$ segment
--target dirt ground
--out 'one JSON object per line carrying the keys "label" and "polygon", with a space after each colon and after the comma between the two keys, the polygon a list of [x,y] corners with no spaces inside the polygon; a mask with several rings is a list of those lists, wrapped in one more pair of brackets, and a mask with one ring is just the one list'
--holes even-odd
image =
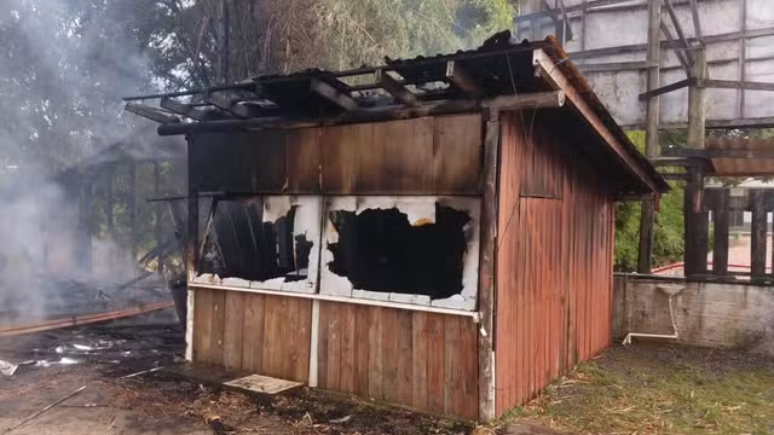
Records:
{"label": "dirt ground", "polygon": [[[0,435],[29,416],[84,386],[84,390],[10,432],[14,435],[53,434],[75,435],[106,434],[138,435],[145,434],[207,434],[218,433],[206,420],[212,417],[220,417],[219,421],[236,434],[389,434],[404,435],[425,434],[454,435],[472,433],[473,424],[446,420],[310,390],[301,390],[289,395],[269,398],[252,396],[184,380],[162,370],[129,378],[123,376],[152,368],[182,362],[182,330],[173,326],[122,326],[118,327],[97,327],[60,331],[15,338],[0,338],[0,359],[16,362],[45,360],[44,365],[21,365],[12,377],[0,376]],[[63,359],[77,364],[61,364]]]}
{"label": "dirt ground", "polygon": [[[603,434],[760,435],[774,433],[774,359],[736,351],[639,345],[612,348],[591,362],[580,365],[572,374],[553,383],[540,397],[498,422],[511,425],[496,430],[428,416],[351,398],[335,396],[312,389],[272,398],[250,395],[180,379],[171,372],[161,370],[129,378],[123,376],[156,367],[167,367],[181,362],[183,335],[177,326],[122,326],[57,331],[25,337],[0,338],[0,359],[16,362],[38,360],[37,364],[21,365],[11,377],[0,376],[0,434],[84,386],[83,390],[11,431],[11,435],[55,434],[74,435],[109,434],[133,435],[212,434],[419,435],[505,435],[534,435],[555,434],[545,427],[576,434]],[[227,430],[218,432],[206,419],[217,416]]]}
{"label": "dirt ground", "polygon": [[591,362],[583,364],[569,376],[552,384],[539,398],[523,408],[515,410],[512,416],[518,421],[527,421],[579,434],[628,434],[649,435],[653,434],[708,435],[761,435],[774,433],[774,360],[767,356],[747,354],[740,351],[648,345],[641,344],[628,347],[615,347],[608,350]]}

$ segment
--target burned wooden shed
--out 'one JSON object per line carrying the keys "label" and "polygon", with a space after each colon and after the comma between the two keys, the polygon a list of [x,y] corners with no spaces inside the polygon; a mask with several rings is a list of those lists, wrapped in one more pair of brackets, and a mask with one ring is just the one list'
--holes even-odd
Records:
{"label": "burned wooden shed", "polygon": [[318,70],[258,78],[232,86],[140,98],[161,100],[159,108],[132,102],[134,111],[164,122],[159,128],[160,135],[186,134],[189,145],[189,301],[188,360],[297,381],[316,387],[470,419],[489,420],[532,397],[552,379],[609,345],[615,201],[666,190],[668,186],[615,123],[554,39],[514,45],[502,34],[475,51],[406,60],[387,60],[386,65],[335,73]]}

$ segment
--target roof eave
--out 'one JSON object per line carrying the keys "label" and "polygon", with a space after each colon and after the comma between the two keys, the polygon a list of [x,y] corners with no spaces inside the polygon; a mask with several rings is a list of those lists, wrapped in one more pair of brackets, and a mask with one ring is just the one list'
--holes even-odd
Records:
{"label": "roof eave", "polygon": [[536,48],[533,52],[533,63],[536,75],[542,78],[549,87],[555,90],[564,92],[568,107],[572,107],[589,125],[605,145],[611,149],[628,172],[638,179],[646,191],[640,193],[664,193],[670,191],[670,186],[647,159],[639,153],[620,127],[597,98],[586,81],[554,38],[550,36],[546,39],[549,44],[546,48],[551,51],[555,58],[551,58],[544,48]]}

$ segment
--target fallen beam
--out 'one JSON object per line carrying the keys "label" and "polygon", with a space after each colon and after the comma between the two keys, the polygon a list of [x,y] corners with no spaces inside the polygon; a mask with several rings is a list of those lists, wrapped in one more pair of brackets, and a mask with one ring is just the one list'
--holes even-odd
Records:
{"label": "fallen beam", "polygon": [[129,309],[93,314],[89,314],[57,319],[45,320],[41,322],[7,326],[0,327],[0,337],[7,336],[13,336],[46,331],[102,322],[144,314],[168,308],[174,307],[174,301],[165,301],[134,307]]}
{"label": "fallen beam", "polygon": [[265,129],[287,129],[383,121],[414,118],[447,114],[480,112],[486,110],[516,110],[560,108],[565,104],[565,95],[562,90],[548,92],[523,94],[497,97],[493,99],[469,100],[443,100],[426,103],[413,107],[398,105],[349,111],[333,117],[316,120],[293,119],[282,117],[272,117],[242,120],[222,120],[174,125],[162,125],[158,127],[159,135],[164,136],[203,132],[256,130]]}

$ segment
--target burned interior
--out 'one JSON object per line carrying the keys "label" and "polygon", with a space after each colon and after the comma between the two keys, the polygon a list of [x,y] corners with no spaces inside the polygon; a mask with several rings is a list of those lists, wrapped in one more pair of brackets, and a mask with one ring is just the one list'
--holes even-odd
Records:
{"label": "burned interior", "polygon": [[444,299],[460,293],[463,287],[462,281],[464,257],[468,241],[463,228],[472,220],[468,213],[435,203],[435,223],[425,219],[414,223],[409,221],[408,215],[397,208],[381,209],[368,209],[361,212],[339,210],[329,212],[329,218],[339,235],[339,242],[327,244],[327,248],[333,255],[333,260],[327,266],[333,273],[346,278],[358,289],[377,292],[425,295],[433,299]]}
{"label": "burned interior", "polygon": [[267,211],[265,200],[258,198],[223,199],[215,201],[204,244],[204,249],[199,270],[203,273],[215,274],[222,278],[239,278],[250,281],[264,281],[280,278],[287,282],[306,280],[309,274],[310,254],[315,243],[303,229],[296,228],[296,219],[299,209],[299,205],[292,205],[281,214],[277,213],[272,214]]}

